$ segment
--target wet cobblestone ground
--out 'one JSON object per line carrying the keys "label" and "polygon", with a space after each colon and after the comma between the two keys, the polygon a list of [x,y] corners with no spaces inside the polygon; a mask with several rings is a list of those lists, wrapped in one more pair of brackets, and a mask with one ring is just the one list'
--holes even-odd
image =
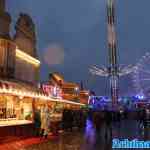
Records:
{"label": "wet cobblestone ground", "polygon": [[[37,138],[32,138],[5,144],[6,145],[0,145],[0,150],[111,150],[112,144],[112,140],[111,138],[105,139],[104,136],[104,130],[102,130],[101,134],[96,133],[95,129],[93,127],[92,123],[89,121],[87,121],[87,126],[85,130],[83,131],[74,130],[71,132],[65,132],[61,133],[58,137],[49,137],[48,140]],[[123,139],[127,138],[131,140],[135,139],[144,140],[150,140],[150,131],[145,131],[145,135],[141,129],[141,131],[139,130],[137,122],[129,120],[125,120],[127,121],[123,121],[120,128],[117,124],[113,124],[113,128],[112,137],[115,138]]]}
{"label": "wet cobblestone ground", "polygon": [[[107,141],[104,137],[104,129],[101,134],[96,134],[96,133],[91,123],[91,122],[88,121],[87,126],[84,132],[79,132],[75,130],[76,131],[66,133],[62,133],[58,138],[59,139],[51,140],[50,140],[44,143],[35,145],[27,148],[24,150],[111,150],[112,148],[112,139],[107,139]],[[124,121],[119,129],[117,124],[114,124],[113,127],[113,138],[117,138],[122,139],[127,138],[133,140],[133,139],[150,140],[150,133],[148,133],[144,135],[143,131],[139,131],[138,127],[137,122],[127,120],[129,121]],[[146,132],[150,132],[150,131],[146,131]]]}

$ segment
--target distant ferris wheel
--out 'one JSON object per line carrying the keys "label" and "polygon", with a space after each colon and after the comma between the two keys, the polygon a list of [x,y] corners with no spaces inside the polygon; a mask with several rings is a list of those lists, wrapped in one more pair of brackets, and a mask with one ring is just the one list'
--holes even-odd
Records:
{"label": "distant ferris wheel", "polygon": [[150,52],[147,52],[140,60],[137,64],[133,74],[133,81],[134,85],[137,95],[138,95],[142,98],[150,97]]}

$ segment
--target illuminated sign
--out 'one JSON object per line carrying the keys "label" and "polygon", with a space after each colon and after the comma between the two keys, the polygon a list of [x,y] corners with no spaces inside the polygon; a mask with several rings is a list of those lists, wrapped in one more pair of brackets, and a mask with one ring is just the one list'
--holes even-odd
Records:
{"label": "illuminated sign", "polygon": [[47,84],[43,84],[42,87],[43,90],[45,94],[50,95],[48,96],[52,96],[58,98],[58,97],[61,98],[62,93],[60,88],[59,87]]}

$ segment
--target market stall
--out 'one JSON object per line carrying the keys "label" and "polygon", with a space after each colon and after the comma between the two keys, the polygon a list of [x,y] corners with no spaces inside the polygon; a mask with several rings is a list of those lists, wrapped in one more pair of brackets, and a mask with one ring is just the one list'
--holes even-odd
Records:
{"label": "market stall", "polygon": [[45,93],[40,89],[32,85],[26,83],[15,81],[8,81],[0,80],[0,132],[0,136],[20,135],[33,134],[34,130],[34,121],[35,111],[37,110],[41,112],[42,107],[48,106],[50,111],[52,112],[51,115],[51,129],[52,129],[54,133],[56,133],[61,125],[62,117],[62,113],[64,109],[71,109],[80,108],[80,106],[85,104],[82,104],[71,101],[65,100],[58,97],[54,97]]}
{"label": "market stall", "polygon": [[0,134],[1,132],[0,136],[21,135],[25,133],[30,133],[25,131],[31,131],[28,129],[33,129],[34,124],[33,126],[34,107],[33,107],[35,99],[34,95],[39,94],[40,94],[40,90],[39,92],[35,87],[30,85],[30,84],[25,83],[16,81],[4,80],[0,80]]}

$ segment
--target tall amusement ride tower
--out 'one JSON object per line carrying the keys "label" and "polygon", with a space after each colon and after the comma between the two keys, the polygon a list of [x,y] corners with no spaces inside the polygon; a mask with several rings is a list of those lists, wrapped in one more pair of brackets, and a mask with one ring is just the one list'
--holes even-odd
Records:
{"label": "tall amusement ride tower", "polygon": [[109,57],[109,72],[110,84],[111,90],[112,102],[115,103],[117,102],[118,98],[118,77],[119,79],[118,70],[117,58],[116,41],[115,24],[115,15],[114,0],[108,0],[107,7],[107,15],[108,31],[108,41]]}
{"label": "tall amusement ride tower", "polygon": [[98,68],[95,66],[94,65],[91,69],[90,67],[90,71],[93,75],[94,74],[101,76],[104,76],[108,78],[110,83],[111,96],[112,104],[117,104],[118,100],[119,83],[118,83],[120,75],[121,76],[126,75],[130,73],[134,70],[135,67],[131,65],[125,67],[122,65],[118,65],[118,58],[117,51],[116,40],[115,23],[115,5],[114,1],[116,0],[107,0],[107,23],[108,37],[108,41],[109,59],[109,63],[108,67],[102,67]]}

